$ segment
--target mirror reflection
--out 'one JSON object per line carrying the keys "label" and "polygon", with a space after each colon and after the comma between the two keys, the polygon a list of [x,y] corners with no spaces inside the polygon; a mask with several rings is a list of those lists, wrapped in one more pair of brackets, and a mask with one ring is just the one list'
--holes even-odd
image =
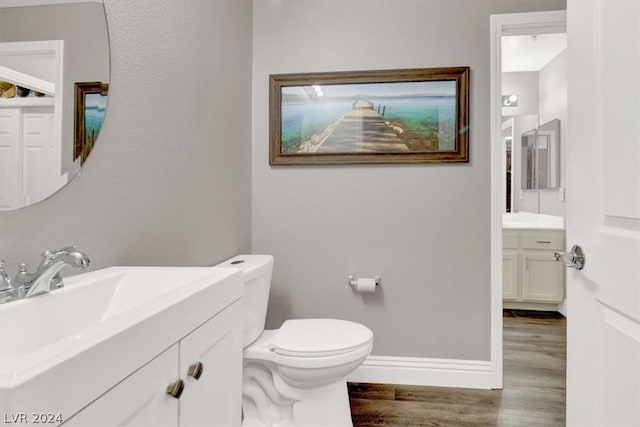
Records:
{"label": "mirror reflection", "polygon": [[560,120],[556,119],[523,133],[521,137],[522,169],[521,189],[540,189],[559,188],[560,182]]}
{"label": "mirror reflection", "polygon": [[536,140],[537,130],[533,129],[522,134],[521,140],[522,162],[521,170],[522,174],[521,185],[523,189],[532,189],[536,188],[535,181],[535,168],[536,146]]}
{"label": "mirror reflection", "polygon": [[29,0],[3,0],[0,4],[0,128],[0,210],[13,210],[41,201],[60,189],[77,174],[96,143],[105,116],[108,93],[110,61],[106,18],[102,0]]}
{"label": "mirror reflection", "polygon": [[560,187],[560,143],[560,119],[554,119],[540,126],[537,130],[536,162],[537,180],[537,188],[543,189]]}

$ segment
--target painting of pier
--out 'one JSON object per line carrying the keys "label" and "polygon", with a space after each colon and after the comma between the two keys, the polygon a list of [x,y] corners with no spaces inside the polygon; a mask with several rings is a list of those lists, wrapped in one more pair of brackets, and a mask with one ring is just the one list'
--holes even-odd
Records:
{"label": "painting of pier", "polygon": [[[295,75],[295,84],[287,84],[288,74],[281,83],[272,76],[272,119],[276,116],[276,121],[272,120],[272,156],[296,163],[308,159],[314,162],[328,163],[389,162],[396,159],[414,161],[454,158],[463,151],[466,158],[467,113],[466,109],[468,82],[461,77],[468,75],[468,68],[445,77],[441,71],[432,76],[431,69],[407,70],[421,75],[419,79],[410,74],[408,82],[401,77],[396,81],[352,81],[353,76],[343,77],[334,73],[328,80],[316,75]],[[301,77],[306,77],[308,81],[297,84]]]}

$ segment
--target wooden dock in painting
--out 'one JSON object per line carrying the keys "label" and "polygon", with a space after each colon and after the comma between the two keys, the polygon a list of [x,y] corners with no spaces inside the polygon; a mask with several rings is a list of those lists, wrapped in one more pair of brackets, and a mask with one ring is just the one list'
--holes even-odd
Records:
{"label": "wooden dock in painting", "polygon": [[300,151],[307,152],[327,153],[338,152],[408,152],[408,148],[394,130],[380,114],[374,109],[374,105],[369,101],[359,100],[354,102],[353,109],[326,128],[324,132],[303,145]]}

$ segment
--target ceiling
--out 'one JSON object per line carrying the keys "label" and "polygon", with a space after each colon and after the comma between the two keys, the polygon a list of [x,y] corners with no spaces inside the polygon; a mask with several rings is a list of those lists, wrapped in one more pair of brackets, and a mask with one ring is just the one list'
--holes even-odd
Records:
{"label": "ceiling", "polygon": [[555,33],[551,34],[507,36],[502,37],[502,72],[539,71],[565,49],[567,45],[566,37],[566,33]]}

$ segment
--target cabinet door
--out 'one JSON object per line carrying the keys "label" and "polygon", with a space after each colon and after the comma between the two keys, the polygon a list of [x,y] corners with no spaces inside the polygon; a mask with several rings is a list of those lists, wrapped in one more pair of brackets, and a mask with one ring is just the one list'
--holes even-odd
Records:
{"label": "cabinet door", "polygon": [[518,262],[519,258],[517,250],[510,250],[504,249],[502,257],[503,277],[503,300],[518,300],[519,296],[518,287],[519,280],[518,273]]}
{"label": "cabinet door", "polygon": [[53,190],[52,185],[57,182],[55,158],[54,153],[54,121],[53,107],[35,107],[23,109],[23,188],[26,204],[35,203],[49,196]]}
{"label": "cabinet door", "polygon": [[[241,426],[242,380],[242,302],[238,301],[195,330],[180,342],[180,376],[184,379],[185,389],[180,401],[180,427],[204,426]],[[202,371],[198,379],[188,373],[190,368],[199,362],[202,366]]]}
{"label": "cabinet door", "polygon": [[[131,375],[67,421],[63,426],[91,427],[98,426],[111,427],[115,426],[160,427],[176,427],[178,423],[178,407],[179,401],[166,393],[166,388],[169,383],[177,379],[178,344],[176,344]],[[117,361],[106,361],[106,363],[117,363]]]}
{"label": "cabinet door", "polygon": [[564,298],[564,287],[563,282],[564,272],[563,265],[555,260],[553,251],[522,251],[522,300],[545,302],[562,302]]}

